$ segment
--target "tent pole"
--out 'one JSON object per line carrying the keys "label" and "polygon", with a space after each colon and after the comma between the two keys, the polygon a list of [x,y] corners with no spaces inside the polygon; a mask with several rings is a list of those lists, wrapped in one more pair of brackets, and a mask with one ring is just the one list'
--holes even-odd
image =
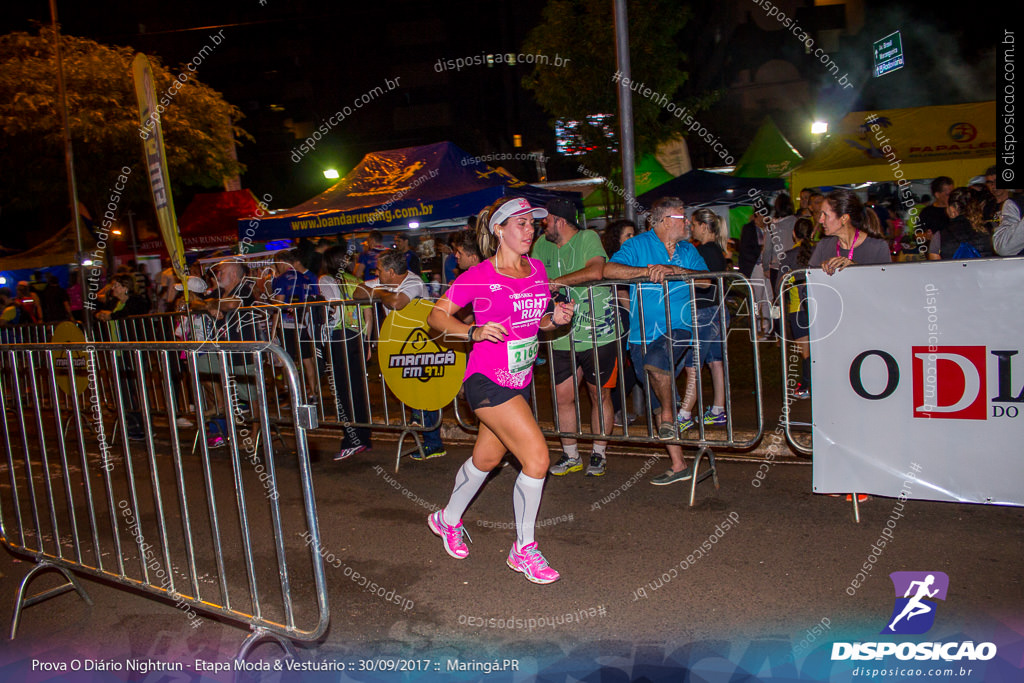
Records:
{"label": "tent pole", "polygon": [[[61,114],[65,155],[65,162],[69,185],[70,206],[75,227],[76,247],[76,263],[79,269],[79,279],[83,293],[88,291],[81,262],[84,248],[82,237],[82,223],[80,213],[76,178],[74,170],[73,150],[67,106],[66,88],[63,71],[61,37],[57,14],[56,0],[49,0],[50,11],[55,43],[54,48],[56,58],[59,107]],[[87,338],[91,338],[92,316],[88,306],[83,309],[86,327]]]}
{"label": "tent pole", "polygon": [[626,0],[614,0],[617,66],[620,77],[618,81],[618,99],[619,105],[621,164],[623,181],[625,217],[635,223],[637,216],[635,201],[635,158],[633,116],[631,93],[626,80],[631,78]]}

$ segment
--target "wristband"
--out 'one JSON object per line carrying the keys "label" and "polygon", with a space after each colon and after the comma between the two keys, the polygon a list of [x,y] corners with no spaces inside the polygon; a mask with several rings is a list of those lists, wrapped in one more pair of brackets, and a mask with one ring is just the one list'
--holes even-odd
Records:
{"label": "wristband", "polygon": [[475,340],[473,340],[473,335],[474,331],[480,326],[472,325],[469,328],[467,335],[467,340],[471,342]]}

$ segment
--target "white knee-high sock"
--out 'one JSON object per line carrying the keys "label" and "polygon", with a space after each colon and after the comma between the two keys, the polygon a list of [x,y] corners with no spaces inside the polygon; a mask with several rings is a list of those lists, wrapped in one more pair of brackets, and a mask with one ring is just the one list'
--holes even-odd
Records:
{"label": "white knee-high sock", "polygon": [[446,524],[453,525],[458,524],[470,503],[480,489],[489,473],[475,467],[470,457],[462,466],[456,476],[455,485],[449,501],[443,512],[443,517]]}
{"label": "white knee-high sock", "polygon": [[545,478],[538,479],[530,477],[521,472],[517,478],[513,494],[514,500],[514,507],[517,535],[517,547],[521,549],[526,545],[534,542],[534,534]]}

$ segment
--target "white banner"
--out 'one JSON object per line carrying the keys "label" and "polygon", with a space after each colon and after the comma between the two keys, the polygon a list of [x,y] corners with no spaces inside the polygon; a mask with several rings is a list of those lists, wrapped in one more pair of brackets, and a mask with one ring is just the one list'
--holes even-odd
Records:
{"label": "white banner", "polygon": [[1024,505],[1024,302],[1024,258],[937,262],[851,267],[831,277],[818,270],[808,272],[811,324],[813,438],[813,485],[815,493],[863,493],[928,500]]}

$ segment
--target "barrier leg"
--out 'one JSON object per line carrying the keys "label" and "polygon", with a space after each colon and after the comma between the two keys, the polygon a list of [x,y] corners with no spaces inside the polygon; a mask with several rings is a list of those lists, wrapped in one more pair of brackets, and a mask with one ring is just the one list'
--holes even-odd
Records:
{"label": "barrier leg", "polygon": [[[694,457],[693,468],[693,475],[691,479],[691,485],[689,501],[689,506],[693,508],[695,501],[695,496],[698,483],[710,476],[712,477],[716,490],[720,488],[720,484],[717,475],[717,470],[714,455],[712,450],[706,446],[702,446]],[[699,466],[701,459],[706,456],[708,463],[708,469],[699,474]]]}
{"label": "barrier leg", "polygon": [[398,442],[396,459],[395,472],[397,475],[401,459],[404,455],[409,455],[415,451],[411,450],[407,453],[403,452],[403,444],[407,435],[411,435],[415,442],[417,451],[419,451],[420,457],[425,459],[425,454],[423,450],[422,442],[418,432],[409,430],[404,430],[401,434]]}
{"label": "barrier leg", "polygon": [[241,646],[234,660],[236,665],[233,680],[238,681],[240,672],[244,671],[242,665],[246,658],[254,647],[263,641],[268,640],[276,642],[284,651],[286,656],[296,660],[296,653],[290,641],[276,634],[261,628],[255,628],[247,637]]}
{"label": "barrier leg", "polygon": [[858,493],[854,492],[851,495],[853,506],[855,521],[856,523],[860,524],[859,510]]}
{"label": "barrier leg", "polygon": [[[33,605],[72,590],[76,591],[79,595],[88,605],[92,606],[93,602],[72,573],[61,567],[56,566],[46,561],[43,561],[31,568],[20,583],[17,594],[15,607],[9,637],[12,641],[15,637],[20,620],[22,608]],[[25,594],[28,584],[34,576],[49,570],[57,571],[65,577],[66,583],[27,597]]]}

